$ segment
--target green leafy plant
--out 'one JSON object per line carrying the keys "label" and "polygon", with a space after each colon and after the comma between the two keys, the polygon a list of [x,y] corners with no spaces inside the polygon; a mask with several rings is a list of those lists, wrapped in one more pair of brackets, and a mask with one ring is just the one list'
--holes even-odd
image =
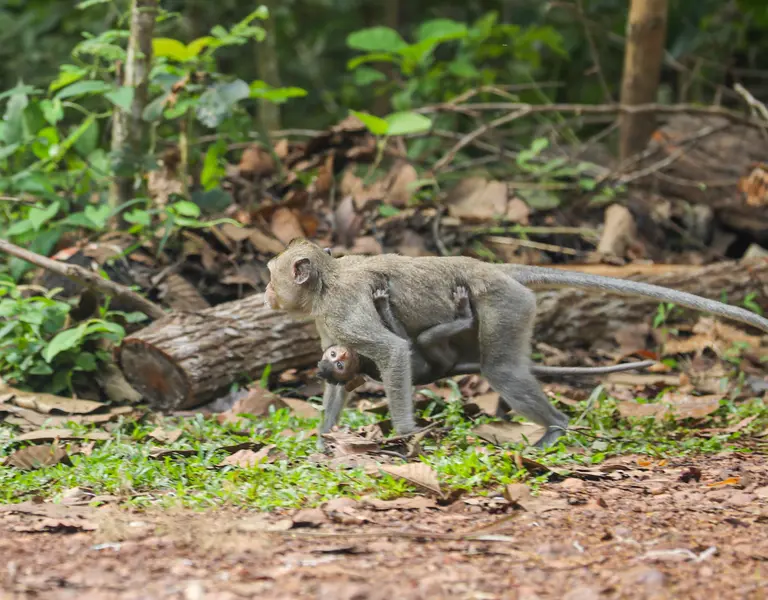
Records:
{"label": "green leafy plant", "polygon": [[[498,23],[498,13],[490,12],[469,26],[450,19],[434,19],[422,23],[415,32],[413,42],[408,43],[393,29],[381,26],[355,31],[347,37],[348,47],[363,53],[348,62],[348,69],[352,71],[356,86],[376,86],[379,92],[393,90],[392,103],[395,108],[402,111],[424,103],[444,101],[472,87],[492,84],[501,79],[508,81],[524,79],[529,82],[531,76],[541,65],[544,50],[565,56],[561,36],[550,26],[522,26]],[[399,72],[400,78],[394,81],[379,69],[371,68],[371,64],[385,64]]]}
{"label": "green leafy plant", "polygon": [[[115,343],[119,342],[125,334],[123,327],[105,318],[87,320],[72,327],[67,327],[68,316],[71,308],[70,304],[52,299],[58,290],[53,290],[45,294],[26,297],[21,289],[8,279],[0,279],[0,318],[3,324],[0,328],[0,376],[9,383],[34,390],[55,393],[72,388],[73,380],[80,375],[97,370],[100,363],[110,360],[109,354],[95,342],[105,340]],[[136,321],[144,316],[119,314],[128,321]],[[117,313],[107,313],[104,317],[111,317]]]}

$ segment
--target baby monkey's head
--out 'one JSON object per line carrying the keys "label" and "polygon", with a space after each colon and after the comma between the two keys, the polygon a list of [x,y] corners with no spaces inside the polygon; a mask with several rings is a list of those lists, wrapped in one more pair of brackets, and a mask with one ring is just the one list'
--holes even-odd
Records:
{"label": "baby monkey's head", "polygon": [[354,351],[344,346],[339,345],[335,345],[327,348],[318,364],[318,375],[329,382],[336,384],[341,384],[349,382],[359,374],[360,363],[358,354]]}

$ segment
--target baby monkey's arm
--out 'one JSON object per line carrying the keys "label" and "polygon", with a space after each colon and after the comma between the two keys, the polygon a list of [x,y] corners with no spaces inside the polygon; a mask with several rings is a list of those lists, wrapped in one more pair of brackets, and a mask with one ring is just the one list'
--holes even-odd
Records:
{"label": "baby monkey's arm", "polygon": [[[468,289],[460,285],[453,293],[459,317],[453,321],[438,324],[427,329],[418,335],[411,349],[413,380],[417,381],[444,376],[454,367],[456,360],[456,352],[449,345],[451,338],[473,327],[474,319],[471,311]],[[395,316],[392,310],[387,289],[378,289],[374,291],[373,297],[376,308],[386,326],[402,339],[411,339],[402,323]]]}

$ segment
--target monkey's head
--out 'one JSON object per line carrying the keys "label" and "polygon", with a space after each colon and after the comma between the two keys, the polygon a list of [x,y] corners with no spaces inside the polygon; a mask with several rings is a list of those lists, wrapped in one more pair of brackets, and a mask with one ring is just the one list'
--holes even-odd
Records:
{"label": "monkey's head", "polygon": [[349,382],[359,374],[360,363],[358,354],[354,351],[344,346],[336,345],[327,348],[318,364],[318,375],[322,378],[331,383],[339,384]]}
{"label": "monkey's head", "polygon": [[265,291],[265,302],[272,310],[282,310],[292,313],[307,314],[311,312],[313,299],[322,287],[321,274],[330,272],[333,267],[333,260],[328,249],[324,250],[319,246],[305,239],[298,238],[291,241],[284,251],[269,261],[270,281]]}

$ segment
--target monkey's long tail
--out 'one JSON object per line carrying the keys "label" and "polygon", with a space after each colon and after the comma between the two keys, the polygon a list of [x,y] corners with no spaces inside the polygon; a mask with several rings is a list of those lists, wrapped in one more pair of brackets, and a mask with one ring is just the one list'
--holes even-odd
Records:
{"label": "monkey's long tail", "polygon": [[689,308],[725,317],[748,324],[768,333],[768,320],[743,308],[729,305],[692,294],[656,285],[590,274],[564,271],[539,267],[515,265],[503,265],[503,269],[518,282],[532,289],[543,289],[555,287],[572,287],[610,292],[625,296],[638,296],[672,303]]}

